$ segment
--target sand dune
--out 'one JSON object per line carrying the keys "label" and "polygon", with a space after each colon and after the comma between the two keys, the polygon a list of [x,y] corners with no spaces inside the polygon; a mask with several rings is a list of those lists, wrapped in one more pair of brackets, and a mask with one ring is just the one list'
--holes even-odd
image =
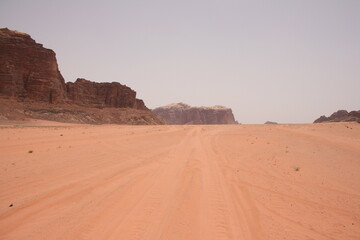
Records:
{"label": "sand dune", "polygon": [[37,124],[33,126],[15,127],[8,126],[0,128],[0,239],[98,239],[194,239],[198,240],[245,239],[330,239],[355,240],[360,238],[360,124],[350,123],[331,124],[283,125],[176,126],[111,126],[66,125],[54,126]]}

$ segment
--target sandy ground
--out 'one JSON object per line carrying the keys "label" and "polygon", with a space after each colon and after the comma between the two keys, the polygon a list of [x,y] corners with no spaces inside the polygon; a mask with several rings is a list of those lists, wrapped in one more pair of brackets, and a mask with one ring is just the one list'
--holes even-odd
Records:
{"label": "sandy ground", "polygon": [[45,123],[38,123],[25,126],[0,126],[0,239],[64,239],[68,240],[93,239],[167,239],[171,240],[182,239],[210,240],[233,239],[313,239],[360,240],[360,124],[352,123],[295,125],[170,126],[113,126],[63,125],[55,126]]}

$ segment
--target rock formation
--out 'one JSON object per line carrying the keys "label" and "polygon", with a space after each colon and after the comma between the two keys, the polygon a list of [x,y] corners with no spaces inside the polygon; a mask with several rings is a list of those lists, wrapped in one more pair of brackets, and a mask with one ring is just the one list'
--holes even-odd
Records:
{"label": "rock formation", "polygon": [[53,121],[72,123],[101,124],[128,124],[135,125],[164,124],[164,121],[158,117],[149,110],[142,110],[130,108],[91,108],[74,104],[51,104],[43,102],[26,101],[20,102],[9,99],[0,98],[0,123],[13,123],[19,121],[27,121],[27,119],[39,119]]}
{"label": "rock formation", "polygon": [[360,124],[360,110],[356,111],[353,111],[349,112],[345,110],[338,110],[338,111],[333,113],[332,115],[328,117],[324,116],[324,115],[314,121],[314,123],[331,122],[359,122]]}
{"label": "rock formation", "polygon": [[277,124],[279,123],[271,121],[267,121],[263,124]]}
{"label": "rock formation", "polygon": [[206,107],[192,107],[186,104],[182,103],[178,103],[176,104],[172,104],[165,106],[159,107],[154,109],[153,112],[159,116],[164,119],[167,124],[179,125],[186,124],[238,124],[235,120],[231,109],[222,106]]}
{"label": "rock formation", "polygon": [[28,34],[12,31],[6,28],[1,28],[0,33],[0,96],[18,99],[29,99],[37,101],[42,101],[52,103],[63,102],[66,98],[65,83],[63,78],[59,71],[56,59],[55,54],[52,50],[44,48],[41,44],[36,43]]}
{"label": "rock formation", "polygon": [[[136,98],[136,92],[130,88],[117,82],[107,83],[98,83],[83,79],[77,79],[74,83],[70,82],[66,83],[58,68],[55,52],[37,43],[27,34],[3,28],[0,31],[0,97],[5,104],[11,104],[6,100],[11,100],[24,103],[19,113],[23,111],[23,117],[34,117],[48,120],[78,122],[93,123],[126,123],[126,118],[130,124],[158,124],[163,123],[162,119],[158,118],[147,108],[142,100]],[[103,111],[91,109],[94,108],[100,109],[107,108],[112,108],[114,109]],[[73,110],[80,108],[83,113],[77,116],[73,115],[81,110]],[[0,112],[2,118],[10,114],[4,112]],[[91,119],[83,117],[87,116],[87,112],[92,116]],[[41,106],[41,111],[31,111]],[[110,117],[100,116],[103,114],[110,114]],[[122,115],[127,115],[131,118],[128,118]],[[15,103],[14,106],[20,106]],[[9,108],[0,108],[4,110]]]}
{"label": "rock formation", "polygon": [[122,85],[118,82],[106,83],[100,83],[92,82],[88,80],[79,78],[73,83],[70,82],[66,83],[67,91],[69,99],[78,105],[94,107],[107,107],[124,108],[147,109],[144,104],[142,100],[136,99],[136,92],[126,86]]}

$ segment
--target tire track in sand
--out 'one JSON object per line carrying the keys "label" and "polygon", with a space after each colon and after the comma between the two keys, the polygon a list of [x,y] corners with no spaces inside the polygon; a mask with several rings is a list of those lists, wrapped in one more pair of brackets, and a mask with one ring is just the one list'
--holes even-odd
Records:
{"label": "tire track in sand", "polygon": [[204,200],[203,204],[207,206],[204,217],[203,222],[208,224],[208,228],[213,230],[206,232],[202,239],[262,239],[261,229],[256,215],[257,210],[245,188],[240,192],[236,191],[235,186],[224,175],[219,165],[223,157],[214,143],[216,143],[216,132],[212,132],[201,137],[204,151],[204,163],[203,168],[204,174],[204,181],[207,183],[204,188]]}

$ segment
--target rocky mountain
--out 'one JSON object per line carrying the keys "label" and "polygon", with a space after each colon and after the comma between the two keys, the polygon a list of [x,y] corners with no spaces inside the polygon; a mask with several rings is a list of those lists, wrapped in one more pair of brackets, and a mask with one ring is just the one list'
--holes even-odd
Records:
{"label": "rocky mountain", "polygon": [[[128,119],[125,115],[129,115],[133,120],[127,122],[131,124],[160,124],[164,121],[157,117],[147,108],[142,100],[136,98],[136,92],[130,88],[117,82],[107,83],[98,83],[79,78],[74,83],[70,82],[66,83],[58,68],[55,52],[49,49],[44,48],[41,44],[35,42],[28,34],[10,30],[6,28],[0,28],[0,100],[7,104],[12,104],[7,100],[11,100],[24,103],[19,111],[23,111],[23,116],[58,121],[69,121],[68,117],[63,117],[57,113],[60,108],[64,110],[63,112],[71,115],[72,122],[101,123],[127,123],[123,119]],[[32,112],[30,106],[41,106],[42,111]],[[70,112],[75,108],[81,108],[82,114],[76,116],[76,111]],[[102,109],[107,107],[112,109],[101,113],[93,108]],[[85,119],[86,112],[91,113],[93,120]],[[10,115],[5,112],[1,112],[1,107],[0,114],[4,118]],[[109,113],[112,117],[100,116]],[[116,121],[116,116],[123,120]],[[135,117],[137,112],[140,117]],[[19,106],[17,103],[12,105]],[[58,110],[54,111],[54,107]],[[117,114],[116,111],[122,114]]]}
{"label": "rocky mountain", "polygon": [[356,111],[353,111],[349,112],[345,110],[338,110],[338,111],[333,113],[332,115],[328,117],[324,116],[324,115],[314,121],[314,123],[331,122],[359,122],[360,124],[360,110]]}
{"label": "rocky mountain", "polygon": [[222,106],[204,107],[192,107],[186,104],[182,103],[177,103],[164,106],[153,109],[153,113],[154,113],[164,119],[167,124],[179,125],[186,124],[238,124],[235,120],[231,109]]}

